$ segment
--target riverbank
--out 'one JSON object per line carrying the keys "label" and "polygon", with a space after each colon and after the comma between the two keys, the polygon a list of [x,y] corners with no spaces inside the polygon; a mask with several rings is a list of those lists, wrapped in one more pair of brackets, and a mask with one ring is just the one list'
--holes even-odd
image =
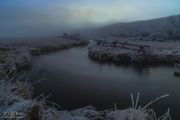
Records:
{"label": "riverbank", "polygon": [[[157,116],[155,112],[151,109],[147,108],[148,104],[143,107],[138,107],[138,100],[137,103],[131,95],[132,101],[132,106],[126,109],[118,110],[116,104],[113,109],[100,111],[96,110],[94,107],[90,106],[83,108],[78,109],[69,111],[69,110],[65,111],[60,109],[56,104],[48,101],[47,97],[41,96],[36,98],[32,98],[33,90],[33,83],[28,83],[21,80],[22,76],[17,77],[17,74],[12,75],[8,76],[9,74],[4,73],[5,77],[1,77],[0,84],[0,111],[2,117],[8,117],[3,114],[4,112],[8,113],[14,111],[16,111],[21,114],[22,119],[28,119],[33,120],[31,119],[48,120],[52,119],[57,120],[55,119],[67,120],[120,120],[118,119],[125,120],[129,120],[133,119],[138,120],[150,120],[148,119],[156,120]],[[2,64],[7,65],[11,67],[7,72],[8,73],[14,72],[12,70],[16,73],[17,68],[18,64],[22,65],[22,69],[18,69],[21,71],[25,69],[27,64],[27,66],[31,65],[31,61],[32,56],[44,54],[78,45],[85,45],[89,42],[85,41],[69,40],[59,40],[59,38],[56,38],[57,43],[50,41],[38,41],[35,43],[13,43],[9,45],[2,47],[2,55],[4,55]],[[169,109],[166,114],[161,118],[166,120],[170,119]],[[35,50],[38,54],[32,54],[32,50]],[[61,48],[60,46],[64,46],[64,45],[68,47]],[[161,98],[166,97],[165,95]],[[3,69],[7,69],[6,67]],[[139,97],[136,98],[139,99]],[[0,70],[3,71],[5,70]]]}
{"label": "riverbank", "polygon": [[16,73],[20,71],[26,70],[30,68],[33,56],[37,56],[61,50],[76,46],[84,46],[88,44],[88,41],[83,39],[74,39],[59,37],[55,37],[53,38],[39,38],[20,40],[13,40],[10,42],[7,41],[7,43],[5,42],[1,44],[0,45],[0,57],[1,55],[0,62],[0,71],[2,71],[0,74],[1,75],[5,74],[11,71],[12,73],[12,71]]}
{"label": "riverbank", "polygon": [[154,64],[165,63],[170,64],[179,63],[180,61],[180,43],[178,42],[166,42],[140,41],[122,40],[124,39],[120,40],[106,40],[98,41],[96,45],[90,46],[89,49],[88,53],[89,57],[95,60],[107,62],[122,63],[130,63],[135,64],[133,63],[142,64]]}
{"label": "riverbank", "polygon": [[47,100],[47,97],[43,96],[40,96],[36,98],[32,98],[33,91],[33,84],[25,82],[21,80],[22,77],[23,76],[19,75],[15,77],[9,77],[7,76],[3,78],[1,78],[0,83],[0,112],[1,118],[5,119],[12,118],[31,120],[85,120],[137,120],[171,120],[169,108],[168,111],[163,116],[159,117],[156,114],[153,110],[148,108],[152,103],[156,102],[161,99],[166,97],[169,95],[165,95],[155,99],[144,106],[139,106],[138,103],[140,95],[140,94],[137,95],[137,99],[136,97],[135,99],[131,93],[132,104],[129,108],[121,110],[117,109],[116,103],[113,109],[111,109],[100,111],[96,110],[94,107],[90,106],[74,110],[69,111],[69,110],[65,111],[60,109],[59,105],[56,104]]}

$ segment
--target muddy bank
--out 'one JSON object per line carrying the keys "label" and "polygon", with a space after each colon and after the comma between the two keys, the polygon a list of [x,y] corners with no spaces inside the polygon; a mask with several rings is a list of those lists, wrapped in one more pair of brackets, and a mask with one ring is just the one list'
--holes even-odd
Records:
{"label": "muddy bank", "polygon": [[175,63],[180,62],[180,46],[179,48],[180,43],[176,42],[167,43],[163,42],[153,42],[133,41],[121,41],[122,44],[114,44],[114,42],[112,41],[102,41],[104,42],[100,44],[98,43],[95,45],[89,47],[88,52],[89,57],[96,60],[101,61],[120,63],[130,63],[147,64],[151,64],[166,63],[171,64]]}

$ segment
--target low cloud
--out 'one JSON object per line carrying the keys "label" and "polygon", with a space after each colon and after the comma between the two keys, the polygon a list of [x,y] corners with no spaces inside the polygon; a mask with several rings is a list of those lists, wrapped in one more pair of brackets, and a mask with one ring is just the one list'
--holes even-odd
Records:
{"label": "low cloud", "polygon": [[52,35],[60,33],[62,31],[67,31],[77,29],[81,29],[85,28],[101,26],[118,22],[127,22],[136,20],[147,19],[171,15],[175,14],[180,13],[180,10],[177,10],[178,6],[174,4],[176,0],[167,3],[170,5],[164,4],[160,4],[163,0],[159,0],[158,4],[154,5],[154,0],[146,4],[141,0],[136,0],[139,2],[133,2],[133,0],[125,1],[127,0],[115,0],[111,1],[104,0],[87,2],[86,0],[77,0],[75,5],[75,1],[73,3],[62,0],[61,2],[57,2],[57,4],[53,4],[53,2],[48,1],[48,5],[47,3],[41,4],[35,5],[36,2],[34,0],[34,4],[19,5],[21,2],[18,3],[18,5],[14,5],[5,7],[5,6],[0,8],[0,32],[1,30],[0,36],[35,36]]}

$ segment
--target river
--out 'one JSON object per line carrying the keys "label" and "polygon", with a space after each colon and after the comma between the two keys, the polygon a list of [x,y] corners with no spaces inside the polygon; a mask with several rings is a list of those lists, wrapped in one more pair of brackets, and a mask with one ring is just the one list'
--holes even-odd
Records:
{"label": "river", "polygon": [[161,100],[149,107],[154,108],[157,113],[162,113],[166,112],[167,108],[171,108],[171,113],[176,119],[180,119],[180,78],[174,75],[174,66],[167,66],[163,65],[147,67],[137,67],[131,65],[127,65],[101,64],[92,60],[88,57],[88,52],[87,47],[77,47],[66,50],[61,51],[46,55],[39,56],[34,58],[32,67],[29,73],[30,75],[30,81],[35,82],[35,81],[43,79],[43,81],[35,85],[35,92],[34,96],[37,96],[42,93],[46,95],[50,95],[50,100],[59,104],[62,109],[73,109],[83,107],[88,105],[92,105],[100,110],[104,109],[113,108],[116,102],[118,109],[122,109],[127,108],[131,105],[131,100],[130,95],[132,92],[135,96],[139,91],[140,97],[139,104],[143,106],[155,98],[168,93],[171,96]]}

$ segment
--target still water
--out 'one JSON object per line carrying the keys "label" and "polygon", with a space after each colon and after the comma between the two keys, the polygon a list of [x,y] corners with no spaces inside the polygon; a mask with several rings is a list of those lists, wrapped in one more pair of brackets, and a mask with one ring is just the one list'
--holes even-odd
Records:
{"label": "still water", "polygon": [[43,81],[35,85],[35,96],[36,96],[42,93],[46,95],[50,95],[50,100],[59,104],[62,109],[73,109],[86,106],[88,105],[92,105],[96,107],[100,110],[114,107],[113,103],[116,103],[118,108],[121,109],[129,107],[131,104],[130,93],[134,93],[135,96],[140,91],[140,99],[139,104],[143,106],[155,98],[168,93],[170,94],[170,97],[164,99],[152,105],[155,111],[161,114],[165,112],[169,107],[171,110],[172,117],[176,119],[180,119],[180,78],[174,75],[174,67],[161,65],[161,66],[142,67],[122,65],[106,64],[102,64],[92,61],[88,56],[88,52],[87,47],[78,47],[62,51],[34,58],[34,62],[29,74],[30,74],[30,80],[34,82],[41,79],[45,79]]}

